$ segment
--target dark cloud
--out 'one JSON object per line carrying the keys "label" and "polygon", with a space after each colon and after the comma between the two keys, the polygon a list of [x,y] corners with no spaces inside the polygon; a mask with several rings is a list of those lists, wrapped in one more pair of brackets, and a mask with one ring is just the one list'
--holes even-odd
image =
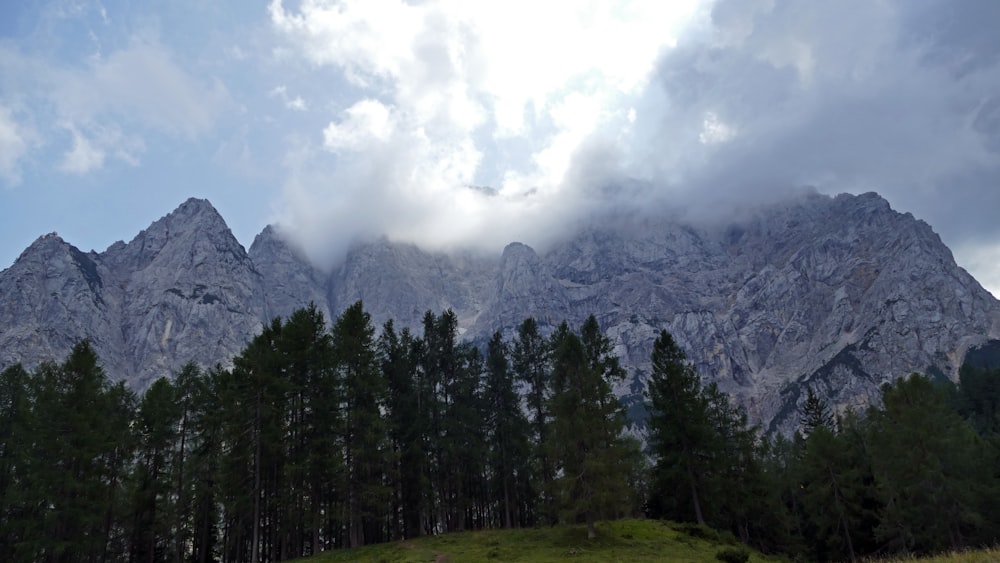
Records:
{"label": "dark cloud", "polygon": [[[735,206],[773,196],[789,186],[812,185],[827,193],[879,191],[899,210],[910,211],[929,222],[959,253],[993,247],[1000,258],[1000,150],[1000,32],[1000,2],[863,2],[782,1],[753,3],[740,0],[723,0],[714,5],[711,28],[663,56],[640,119],[646,118],[639,140],[649,144],[648,157],[659,156],[651,181],[672,186],[671,194],[683,193],[689,204],[718,210],[718,201],[730,201]],[[716,142],[703,142],[711,119],[723,125],[730,133]]]}

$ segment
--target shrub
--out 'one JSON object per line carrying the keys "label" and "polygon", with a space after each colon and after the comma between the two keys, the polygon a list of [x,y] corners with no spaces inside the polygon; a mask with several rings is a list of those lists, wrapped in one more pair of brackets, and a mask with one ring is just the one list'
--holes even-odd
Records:
{"label": "shrub", "polygon": [[741,548],[733,548],[725,548],[716,553],[716,559],[728,563],[746,563],[749,559],[749,552]]}

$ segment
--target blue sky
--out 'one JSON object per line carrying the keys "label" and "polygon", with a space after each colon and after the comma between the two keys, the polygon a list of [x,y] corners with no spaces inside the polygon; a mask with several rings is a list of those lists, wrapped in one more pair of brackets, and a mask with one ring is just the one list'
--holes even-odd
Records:
{"label": "blue sky", "polygon": [[809,185],[825,193],[878,191],[895,207],[930,222],[966,268],[996,294],[1000,293],[1000,86],[1000,3],[989,0],[756,0],[480,2],[449,0],[169,1],[55,0],[0,5],[0,268],[7,267],[34,238],[53,230],[84,250],[102,250],[118,239],[126,240],[191,196],[209,198],[246,247],[265,225],[275,221],[317,261],[328,266],[357,238],[385,235],[437,248],[471,245],[497,250],[514,239],[542,246],[573,222],[604,209],[679,208],[697,218],[776,199],[791,187]]}

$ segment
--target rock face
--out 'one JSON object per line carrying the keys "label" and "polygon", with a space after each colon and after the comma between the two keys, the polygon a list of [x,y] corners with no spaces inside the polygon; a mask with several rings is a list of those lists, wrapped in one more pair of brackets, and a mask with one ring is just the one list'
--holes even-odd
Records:
{"label": "rock face", "polygon": [[185,363],[192,360],[207,366],[226,361],[259,329],[264,310],[259,291],[260,277],[246,253],[216,211],[207,201],[191,199],[137,235],[129,244],[118,242],[102,253],[83,253],[53,234],[42,237],[29,247],[8,270],[0,273],[0,348],[0,365],[6,366],[19,361],[30,367],[45,359],[62,360],[76,341],[90,337],[110,377],[127,380],[134,388],[143,389],[159,376],[176,372]]}
{"label": "rock face", "polygon": [[639,402],[653,341],[661,329],[670,330],[703,375],[746,405],[752,419],[777,432],[793,430],[807,385],[841,408],[863,405],[878,397],[879,385],[915,371],[954,378],[968,349],[1000,337],[1000,303],[954,262],[950,252],[926,223],[896,212],[877,194],[829,197],[810,194],[749,213],[736,222],[699,227],[661,218],[612,219],[580,230],[541,253],[519,242],[508,245],[500,256],[430,253],[411,245],[382,240],[356,247],[332,273],[318,271],[272,227],[265,228],[246,253],[208,202],[191,199],[127,243],[117,243],[102,253],[83,253],[53,234],[37,239],[0,278],[0,366],[62,358],[78,338],[90,337],[110,375],[143,390],[153,378],[173,373],[191,359],[204,365],[227,364],[266,321],[312,302],[332,318],[360,298],[377,324],[389,319],[418,330],[425,311],[456,310],[463,338],[484,342],[496,329],[511,335],[522,319],[533,315],[546,332],[565,319],[577,327],[592,312],[615,344],[632,377],[616,391],[626,402]]}
{"label": "rock face", "polygon": [[325,274],[315,268],[279,234],[273,226],[268,226],[256,237],[249,250],[249,257],[260,276],[257,293],[263,299],[264,313],[264,320],[288,316],[297,309],[311,302],[316,304],[319,310],[329,313],[330,309],[327,296],[327,282]]}

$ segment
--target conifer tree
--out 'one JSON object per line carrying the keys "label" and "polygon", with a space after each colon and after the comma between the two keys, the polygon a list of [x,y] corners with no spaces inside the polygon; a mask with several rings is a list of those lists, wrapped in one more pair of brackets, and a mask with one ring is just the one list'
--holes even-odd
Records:
{"label": "conifer tree", "polygon": [[190,425],[192,429],[193,442],[189,462],[185,464],[190,502],[190,521],[191,539],[190,560],[197,563],[207,563],[215,561],[226,546],[220,542],[218,525],[220,521],[225,489],[223,467],[224,439],[226,432],[227,411],[233,406],[224,401],[224,390],[231,373],[218,365],[186,383],[184,379],[178,379],[178,385],[185,395],[190,394]]}
{"label": "conifer tree", "polygon": [[529,426],[520,405],[520,398],[515,390],[513,374],[510,369],[507,346],[500,333],[496,331],[489,342],[487,350],[485,399],[487,430],[492,481],[495,501],[500,511],[499,524],[508,529],[517,523],[523,524],[521,507],[524,500],[519,497],[525,492],[525,485],[528,478]]}
{"label": "conifer tree", "polygon": [[552,464],[548,458],[547,443],[549,415],[547,409],[547,401],[550,375],[548,359],[551,348],[551,342],[542,337],[534,318],[530,317],[523,321],[518,328],[512,349],[512,366],[516,380],[526,387],[525,398],[531,430],[530,441],[533,446],[532,465],[534,489],[525,493],[526,498],[538,499],[526,508],[536,520],[551,523],[555,523],[554,499],[551,485],[553,477]]}
{"label": "conifer tree", "polygon": [[22,527],[27,523],[24,519],[32,516],[22,501],[30,477],[26,473],[31,443],[32,382],[31,376],[19,363],[0,372],[0,553],[17,554],[16,547],[23,539]]}
{"label": "conifer tree", "polygon": [[855,544],[857,540],[855,531],[861,523],[863,512],[862,465],[853,456],[845,441],[830,428],[823,425],[817,425],[812,428],[806,441],[801,465],[800,480],[801,502],[812,527],[814,556],[821,558],[857,560],[858,553]]}
{"label": "conifer tree", "polygon": [[346,477],[348,545],[354,547],[384,540],[379,522],[388,501],[389,492],[384,483],[388,459],[385,422],[381,414],[385,405],[386,387],[377,361],[373,328],[370,317],[360,301],[347,308],[337,320],[332,330],[332,343],[337,372],[343,388],[344,420],[344,454]]}
{"label": "conifer tree", "polygon": [[983,520],[982,506],[995,491],[986,486],[991,480],[983,470],[987,465],[982,457],[985,452],[973,430],[950,407],[944,392],[923,375],[914,374],[909,377],[884,386],[882,391],[883,407],[872,412],[872,465],[883,507],[877,532],[879,538],[901,552],[961,549],[970,544]]}
{"label": "conifer tree", "polygon": [[720,445],[709,418],[708,402],[701,392],[700,378],[688,363],[685,355],[668,332],[661,331],[652,351],[652,371],[649,379],[647,395],[650,401],[649,432],[649,447],[655,461],[654,478],[660,509],[666,516],[682,519],[690,519],[690,514],[698,524],[706,524],[702,503],[711,462]]}
{"label": "conifer tree", "polygon": [[761,485],[761,470],[757,453],[758,444],[756,427],[749,426],[746,413],[741,406],[736,406],[724,392],[713,382],[702,388],[701,393],[707,403],[708,419],[716,448],[710,452],[712,456],[704,484],[708,499],[714,509],[705,517],[709,524],[719,528],[730,529],[744,542],[750,541],[749,524],[755,510],[753,506],[757,499],[753,496]]}
{"label": "conifer tree", "polygon": [[452,511],[447,526],[449,530],[479,529],[485,525],[486,463],[487,457],[486,422],[487,416],[483,398],[483,388],[484,358],[477,348],[468,343],[462,343],[456,347],[459,363],[455,376],[445,390],[449,400],[446,418],[444,441],[451,478],[450,488]]}
{"label": "conifer tree", "polygon": [[170,533],[172,560],[181,561],[188,557],[188,542],[192,536],[192,527],[194,479],[192,469],[192,454],[199,445],[199,436],[196,424],[198,414],[197,405],[205,391],[206,378],[197,364],[188,361],[174,377],[173,387],[177,411],[176,432],[170,459],[172,484],[172,493],[175,504],[172,529]]}
{"label": "conifer tree", "polygon": [[228,558],[256,563],[270,557],[270,549],[274,547],[272,535],[278,518],[274,513],[284,469],[283,462],[287,382],[284,376],[279,346],[283,324],[280,318],[276,318],[254,338],[234,361],[234,369],[223,378],[220,397],[224,410],[226,431],[223,442],[226,446],[222,468],[226,490],[224,509],[228,520],[225,532],[228,542],[225,547]]}
{"label": "conifer tree", "polygon": [[387,384],[388,434],[392,449],[390,481],[393,489],[393,506],[391,521],[394,537],[398,539],[420,536],[422,532],[421,518],[425,500],[428,468],[426,459],[424,438],[427,432],[427,423],[421,401],[424,396],[420,391],[419,376],[421,341],[413,337],[407,327],[397,333],[391,320],[385,323],[378,341],[378,347],[382,372]]}
{"label": "conifer tree", "polygon": [[282,487],[283,504],[282,553],[283,558],[300,557],[322,551],[321,538],[326,535],[322,515],[332,501],[331,476],[342,472],[339,437],[342,433],[340,405],[341,389],[334,371],[335,363],[331,336],[326,327],[325,319],[313,302],[308,307],[295,310],[285,322],[278,345],[286,380],[287,409],[285,416],[285,476]]}
{"label": "conifer tree", "polygon": [[170,541],[171,527],[176,521],[173,516],[177,509],[174,504],[177,499],[170,493],[175,486],[171,466],[173,449],[177,436],[180,415],[175,387],[167,378],[159,378],[146,392],[140,402],[135,428],[138,435],[137,452],[137,461],[132,477],[133,484],[132,501],[133,526],[131,536],[131,559],[138,561],[165,561],[172,546]]}
{"label": "conifer tree", "polygon": [[990,369],[985,367],[966,364],[961,367],[959,375],[959,384],[957,396],[958,411],[981,436],[996,434],[1000,428],[1000,369]]}
{"label": "conifer tree", "polygon": [[33,507],[35,523],[25,527],[18,557],[28,560],[89,561],[123,556],[125,547],[124,494],[125,468],[131,457],[132,445],[128,431],[135,410],[135,397],[121,385],[110,386],[90,343],[85,340],[77,344],[62,365],[45,364],[37,372],[37,391],[32,418],[33,443],[25,466],[31,480],[26,483],[24,502]]}
{"label": "conifer tree", "polygon": [[826,402],[814,393],[812,387],[807,387],[807,396],[802,408],[802,415],[800,422],[804,437],[808,435],[817,428],[822,427],[829,429],[833,429],[834,419]]}
{"label": "conifer tree", "polygon": [[623,467],[622,461],[630,459],[628,442],[621,437],[624,426],[623,408],[614,398],[609,380],[591,364],[585,343],[564,324],[555,333],[552,356],[552,391],[548,406],[552,415],[549,450],[559,475],[556,481],[560,509],[569,522],[580,518],[586,523],[589,538],[596,538],[595,521],[606,516],[616,517],[627,503],[628,467]]}

